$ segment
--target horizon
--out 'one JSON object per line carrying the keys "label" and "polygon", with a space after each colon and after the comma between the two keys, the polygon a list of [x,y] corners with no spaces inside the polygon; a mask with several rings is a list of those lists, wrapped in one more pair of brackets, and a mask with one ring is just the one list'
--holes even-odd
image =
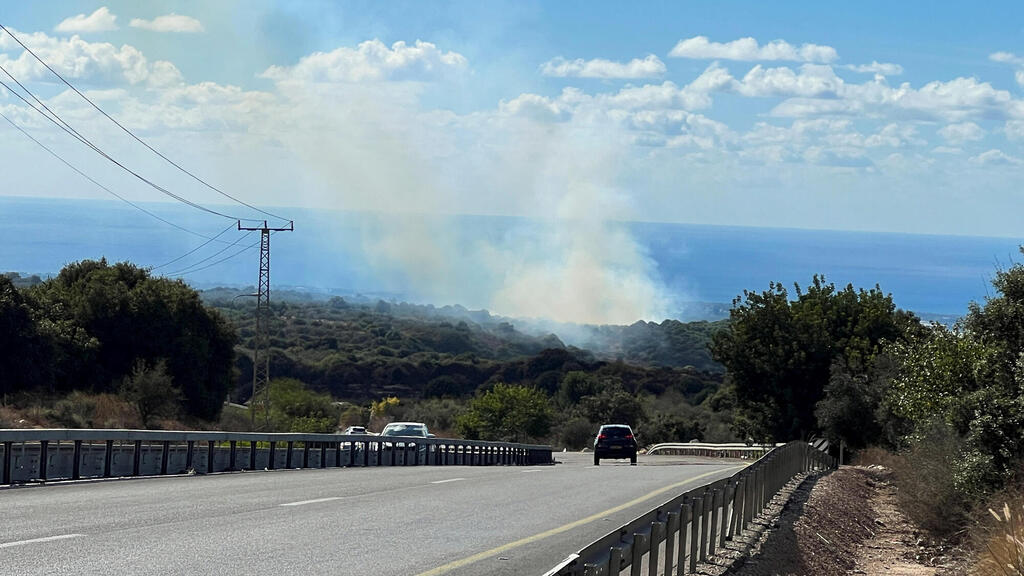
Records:
{"label": "horizon", "polygon": [[[666,288],[669,304],[661,315],[552,319],[581,324],[630,324],[638,320],[691,319],[695,304],[729,304],[745,290],[759,292],[776,280],[791,290],[794,282],[806,287],[813,274],[821,274],[841,288],[849,283],[868,290],[876,284],[894,297],[899,307],[924,315],[963,316],[970,301],[981,302],[993,292],[989,282],[999,268],[1011,266],[1018,257],[1019,241],[1011,238],[973,237],[655,223],[625,223],[621,224],[649,259],[653,280]],[[545,317],[529,307],[510,309],[494,306],[490,296],[504,278],[474,272],[478,286],[465,286],[466,274],[434,278],[436,285],[415,284],[394,261],[377,259],[373,246],[382,216],[353,211],[346,213],[312,212],[297,225],[302,234],[277,237],[272,265],[273,289],[302,288],[311,292],[395,298],[422,305],[458,305],[503,316],[526,318]],[[160,234],[137,224],[132,209],[114,201],[87,202],[83,200],[0,196],[0,225],[12,235],[36,240],[0,246],[0,262],[6,270],[26,274],[55,274],[68,261],[105,257],[151,269],[199,244],[163,224]],[[426,222],[455,239],[470,238],[496,248],[514,247],[524,237],[533,237],[535,223],[526,218],[471,215],[431,215]],[[177,275],[198,289],[255,285],[257,249],[252,246],[238,257],[216,267]],[[442,254],[445,270],[471,270],[477,257],[457,241],[455,251]],[[170,203],[146,203],[147,208],[190,224],[187,209]],[[46,223],[53,217],[81,221],[81,227],[64,227],[57,233],[47,233]],[[166,266],[152,271],[157,277],[176,270]]]}

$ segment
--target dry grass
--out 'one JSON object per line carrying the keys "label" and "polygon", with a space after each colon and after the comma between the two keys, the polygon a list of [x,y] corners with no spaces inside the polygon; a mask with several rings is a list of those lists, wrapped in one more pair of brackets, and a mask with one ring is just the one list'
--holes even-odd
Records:
{"label": "dry grass", "polygon": [[898,465],[902,463],[902,457],[888,450],[878,447],[871,447],[858,451],[853,460],[852,465],[868,467],[874,465],[883,467],[892,470]]}
{"label": "dry grass", "polygon": [[981,576],[1024,576],[1024,496],[1019,494],[1003,503],[1002,510],[987,509],[994,522],[982,528],[983,534],[979,548],[979,557],[972,573]]}

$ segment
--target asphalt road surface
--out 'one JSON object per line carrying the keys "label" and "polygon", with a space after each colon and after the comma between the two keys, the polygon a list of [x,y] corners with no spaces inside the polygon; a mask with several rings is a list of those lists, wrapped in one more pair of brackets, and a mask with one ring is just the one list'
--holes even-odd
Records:
{"label": "asphalt road surface", "polygon": [[0,489],[0,575],[105,575],[110,574],[250,576],[264,575],[455,576],[480,575],[539,576],[570,554],[626,522],[689,489],[734,473],[744,464],[740,461],[641,455],[635,468],[626,461],[605,460],[595,468],[590,454],[555,453],[559,465],[534,467],[418,467],[297,470],[69,483]]}

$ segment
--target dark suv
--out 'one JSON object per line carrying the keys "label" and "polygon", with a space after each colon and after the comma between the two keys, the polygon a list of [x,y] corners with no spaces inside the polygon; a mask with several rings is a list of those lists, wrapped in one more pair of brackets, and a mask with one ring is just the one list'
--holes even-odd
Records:
{"label": "dark suv", "polygon": [[629,457],[631,465],[636,465],[638,445],[635,437],[630,427],[624,424],[601,425],[594,442],[594,466],[600,465],[600,458],[624,458]]}

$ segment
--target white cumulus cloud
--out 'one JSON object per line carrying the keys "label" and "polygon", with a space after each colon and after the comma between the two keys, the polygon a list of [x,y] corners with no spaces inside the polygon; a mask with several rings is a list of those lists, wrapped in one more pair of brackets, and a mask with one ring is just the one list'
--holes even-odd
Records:
{"label": "white cumulus cloud", "polygon": [[160,16],[151,20],[146,20],[137,18],[130,20],[130,26],[136,28],[159,32],[192,33],[197,33],[204,32],[204,27],[200,21],[191,17],[173,13]]}
{"label": "white cumulus cloud", "polygon": [[998,149],[992,149],[970,158],[969,162],[978,165],[1020,165],[1023,161],[1007,154]]}
{"label": "white cumulus cloud", "polygon": [[656,56],[652,54],[642,59],[633,59],[625,63],[617,62],[599,58],[590,60],[579,59],[571,60],[560,57],[551,60],[541,65],[541,71],[544,76],[557,77],[576,77],[583,78],[616,79],[649,78],[662,76],[666,71],[665,64]]}
{"label": "white cumulus cloud", "polygon": [[950,124],[938,130],[938,134],[944,138],[951,145],[958,146],[966,142],[982,140],[986,134],[985,130],[978,125],[972,122],[964,122],[960,123]]}
{"label": "white cumulus cloud", "polygon": [[843,85],[843,80],[836,76],[831,66],[826,65],[804,64],[798,73],[788,67],[768,68],[757,65],[747,73],[737,87],[738,92],[749,97],[767,97],[772,96],[795,97],[812,97],[833,96],[837,94]]}
{"label": "white cumulus cloud", "polygon": [[73,33],[82,33],[110,31],[119,29],[116,23],[117,16],[104,6],[99,8],[89,15],[81,14],[67,18],[58,24],[55,28],[56,32]]}
{"label": "white cumulus cloud", "polygon": [[1019,56],[1009,52],[997,52],[989,55],[989,59],[996,62],[1009,64],[1020,67],[1024,67],[1024,57]]}
{"label": "white cumulus cloud", "polygon": [[[181,72],[172,63],[165,61],[149,61],[139,49],[127,44],[118,47],[108,42],[89,42],[76,35],[69,38],[56,38],[43,33],[18,35],[45,62],[66,78],[83,82],[96,86],[136,85],[147,86],[168,86],[182,82]],[[27,52],[21,51],[15,59],[0,51],[0,63],[13,75],[23,81],[52,80],[49,72]],[[5,34],[0,41],[0,50],[16,50],[20,48]]]}
{"label": "white cumulus cloud", "polygon": [[330,82],[371,82],[389,80],[426,80],[435,78],[451,71],[464,69],[467,65],[467,58],[456,52],[444,52],[432,43],[417,40],[412,46],[400,40],[389,47],[377,39],[360,43],[356,48],[340,47],[330,52],[318,52],[302,57],[295,66],[271,66],[259,76],[279,82],[302,82],[307,83]]}
{"label": "white cumulus cloud", "polygon": [[847,65],[845,68],[858,73],[865,73],[876,74],[884,76],[891,76],[903,74],[903,69],[900,65],[892,63],[881,63],[873,60],[870,64],[856,65]]}
{"label": "white cumulus cloud", "polygon": [[1024,86],[1024,58],[1015,54],[1007,52],[997,52],[989,55],[990,60],[1011,65],[1016,67],[1015,76],[1015,80],[1019,85]]}
{"label": "white cumulus cloud", "polygon": [[705,36],[697,36],[679,41],[670,52],[670,57],[700,59],[719,59],[749,61],[770,61],[777,60],[824,63],[833,62],[839,58],[835,49],[829,46],[804,43],[798,47],[783,40],[777,40],[761,45],[752,36],[724,43],[712,42]]}

